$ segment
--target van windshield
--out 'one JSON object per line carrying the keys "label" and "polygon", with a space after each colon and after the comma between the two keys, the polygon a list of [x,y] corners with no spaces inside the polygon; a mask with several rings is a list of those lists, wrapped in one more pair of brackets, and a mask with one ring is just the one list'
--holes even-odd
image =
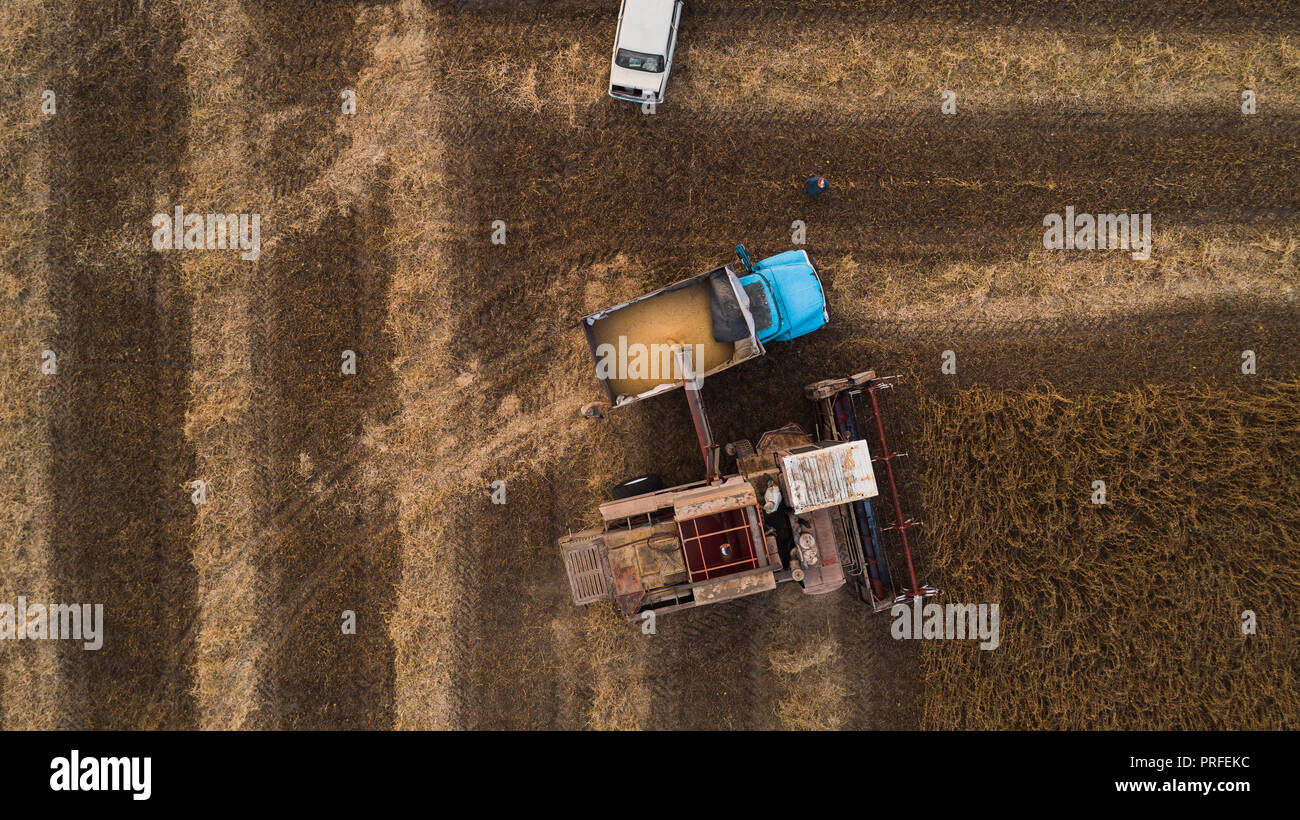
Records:
{"label": "van windshield", "polygon": [[620,48],[616,53],[615,64],[620,67],[654,73],[662,73],[664,69],[664,57],[660,55],[647,54]]}

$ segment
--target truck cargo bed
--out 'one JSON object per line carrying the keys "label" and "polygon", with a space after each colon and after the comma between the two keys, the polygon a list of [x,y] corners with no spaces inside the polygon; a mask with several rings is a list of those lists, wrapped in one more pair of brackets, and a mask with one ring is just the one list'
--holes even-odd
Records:
{"label": "truck cargo bed", "polygon": [[680,387],[683,375],[672,354],[673,345],[682,345],[692,354],[691,367],[697,375],[707,376],[764,353],[749,310],[749,300],[731,266],[723,266],[583,318],[582,324],[598,374],[610,402],[616,406]]}
{"label": "truck cargo bed", "polygon": [[[619,359],[628,363],[628,372],[610,377],[610,384],[616,395],[638,395],[681,378],[675,371],[667,346],[676,343],[702,353],[704,372],[727,363],[734,356],[735,344],[731,342],[718,342],[713,339],[710,305],[710,291],[707,281],[701,281],[613,311],[592,324],[592,336],[597,347],[608,344],[620,352]],[[643,345],[647,351],[645,374],[634,373],[635,361],[622,351],[635,351],[634,345]]]}

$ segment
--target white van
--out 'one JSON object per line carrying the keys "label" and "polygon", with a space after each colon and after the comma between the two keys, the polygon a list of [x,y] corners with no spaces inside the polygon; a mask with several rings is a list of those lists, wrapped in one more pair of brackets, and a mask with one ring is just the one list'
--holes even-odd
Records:
{"label": "white van", "polygon": [[626,101],[655,104],[662,102],[672,62],[684,0],[623,0],[619,16],[611,65],[610,96]]}

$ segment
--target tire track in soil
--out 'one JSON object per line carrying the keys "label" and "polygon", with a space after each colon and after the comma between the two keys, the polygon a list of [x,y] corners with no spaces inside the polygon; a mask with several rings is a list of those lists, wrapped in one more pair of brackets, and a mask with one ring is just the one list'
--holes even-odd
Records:
{"label": "tire track in soil", "polygon": [[[754,118],[717,132],[687,131],[667,112],[652,117],[605,109],[581,130],[557,130],[546,118],[520,117],[501,107],[481,106],[472,126],[461,126],[463,135],[493,149],[475,168],[476,203],[458,227],[466,245],[477,247],[491,219],[507,220],[511,242],[502,253],[527,245],[529,253],[510,260],[531,270],[566,269],[583,259],[605,259],[626,251],[660,267],[647,282],[661,284],[724,256],[730,244],[740,240],[757,249],[789,246],[791,219],[808,222],[808,251],[818,258],[849,254],[868,260],[941,262],[956,249],[970,261],[996,260],[1041,247],[1043,216],[1073,205],[1081,212],[1151,212],[1154,233],[1176,226],[1220,223],[1282,227],[1296,224],[1300,209],[1300,133],[1279,118],[1246,126],[1218,118],[1213,129],[1200,117],[1154,116],[1132,131],[1102,118],[997,118],[959,127],[937,124],[901,130],[879,123],[863,129],[798,119]],[[816,166],[832,178],[832,191],[813,203],[798,190],[800,174]],[[515,309],[513,293],[501,289],[492,301],[468,283],[466,296],[485,316]],[[508,336],[485,339],[492,355],[507,355]],[[636,211],[634,231],[625,230],[630,211]]]}
{"label": "tire track in soil", "polygon": [[[681,31],[669,102],[655,113],[687,116],[698,126],[724,128],[745,118],[779,112],[818,121],[849,118],[861,123],[894,122],[896,126],[968,121],[970,117],[1006,112],[1131,119],[1171,113],[1194,116],[1240,115],[1237,92],[1248,85],[1268,101],[1257,114],[1295,120],[1296,96],[1290,62],[1291,36],[1245,26],[1213,31],[1204,27],[1172,28],[1168,22],[1120,32],[1105,27],[1079,30],[921,21],[911,26],[866,20],[860,30],[819,17],[798,23],[800,36],[793,39],[779,28],[717,16],[688,16]],[[468,18],[451,58],[441,69],[441,86],[480,85],[474,101],[510,99],[519,113],[567,118],[580,111],[611,107],[632,111],[636,106],[610,101],[604,88],[616,7],[605,6],[607,17],[524,14]],[[940,75],[959,93],[958,115],[940,117],[934,83]],[[809,60],[801,56],[815,43],[836,41],[847,35],[852,42],[847,54],[834,49]],[[746,63],[732,47],[738,40],[747,43],[745,55],[763,53],[765,64],[744,75]],[[538,64],[535,53],[560,53],[560,58]],[[1002,54],[1003,73],[997,73],[995,54]],[[864,42],[877,42],[876,51],[867,53]],[[1059,38],[1068,33],[1068,51]]]}
{"label": "tire track in soil", "polygon": [[[796,32],[799,23],[816,24],[830,22],[845,26],[873,23],[967,23],[989,25],[1047,26],[1066,30],[1082,28],[1125,29],[1156,26],[1168,29],[1239,30],[1246,27],[1269,32],[1300,30],[1300,5],[1293,2],[1271,3],[1260,0],[1198,0],[1100,5],[1082,0],[983,0],[977,3],[948,0],[937,2],[896,3],[889,0],[803,0],[794,3],[775,0],[693,0],[683,18],[683,32],[693,25],[783,25]],[[481,0],[472,4],[464,0],[433,0],[432,4],[463,25],[481,25],[488,21],[507,20],[518,21],[564,19],[615,24],[618,6],[600,0]]]}
{"label": "tire track in soil", "polygon": [[[1139,385],[1184,383],[1231,384],[1247,392],[1262,384],[1261,377],[1284,379],[1300,376],[1300,340],[1294,330],[1300,325],[1300,304],[1262,305],[1224,300],[1173,310],[1154,310],[1132,315],[1094,319],[1009,322],[868,323],[855,331],[843,328],[826,339],[842,355],[854,355],[891,371],[909,372],[929,389],[943,390],[982,386],[998,389],[1025,389],[1046,383],[1061,392],[1118,391]],[[958,352],[958,373],[950,377],[942,376],[938,367],[943,350]],[[1244,376],[1241,371],[1242,350],[1256,351],[1258,376]],[[795,358],[817,355],[802,348]]]}
{"label": "tire track in soil", "polygon": [[[384,324],[385,262],[364,248],[384,217],[360,218],[354,216],[329,219],[316,234],[279,248],[267,277],[274,285],[275,330],[264,353],[266,370],[277,373],[267,440],[273,463],[268,497],[277,505],[299,503],[292,516],[275,532],[274,553],[280,612],[285,617],[273,664],[274,709],[282,728],[384,728],[391,724],[393,699],[393,649],[384,623],[398,574],[395,525],[388,499],[351,465],[366,458],[364,446],[356,453],[358,432],[370,418],[390,414],[393,397]],[[348,348],[357,352],[357,376],[342,377],[335,357]],[[345,609],[357,613],[357,634],[343,635],[341,614]],[[318,485],[319,477],[340,470],[344,479]],[[317,570],[324,566],[332,569],[323,579]]]}
{"label": "tire track in soil", "polygon": [[[7,215],[0,227],[0,247],[6,248],[7,266],[0,273],[0,288],[8,297],[0,310],[0,347],[12,353],[0,367],[0,384],[5,384],[5,405],[0,411],[0,440],[5,443],[0,491],[0,600],[12,602],[22,593],[31,601],[51,601],[50,486],[51,453],[49,379],[32,366],[31,353],[43,350],[54,330],[56,318],[50,308],[48,257],[48,129],[40,110],[27,104],[25,94],[15,93],[0,101],[0,119],[6,126],[0,148],[0,198]],[[58,729],[67,700],[64,696],[58,642],[26,641],[6,646],[0,657],[0,728],[30,730]],[[44,88],[53,49],[46,31],[46,4],[35,0],[10,3],[6,42],[0,45],[0,64],[16,75],[42,66],[27,88]]]}
{"label": "tire track in soil", "polygon": [[682,730],[771,728],[772,698],[775,692],[760,640],[779,613],[777,591],[669,614],[657,618],[657,633],[649,640],[645,661],[647,686],[650,692],[650,711],[647,728]]}
{"label": "tire track in soil", "polygon": [[[478,674],[474,667],[481,633],[478,622],[485,604],[483,572],[479,571],[486,545],[498,542],[462,537],[460,532],[475,528],[475,517],[464,509],[465,505],[475,508],[477,500],[465,495],[450,495],[439,502],[440,514],[448,523],[439,529],[439,537],[453,539],[450,551],[454,566],[445,570],[455,575],[449,598],[441,607],[448,613],[445,623],[451,635],[448,645],[454,648],[449,662],[448,685],[445,696],[450,702],[447,713],[455,729],[466,729],[480,720]],[[450,151],[444,158],[447,191],[473,191],[477,164],[484,161],[476,150]],[[446,109],[449,113],[442,125],[444,143],[455,146],[477,145],[481,135],[474,133],[473,120],[462,120],[463,112],[450,103]],[[472,242],[459,249],[454,241],[446,239],[443,254],[446,270],[476,270],[491,271],[494,266],[472,267],[482,249]],[[448,299],[468,312],[479,294],[464,281],[442,284],[450,294]],[[466,386],[474,393],[456,399],[452,413],[460,420],[469,418],[481,389],[475,377]],[[459,22],[455,14],[443,13],[440,20],[442,37],[454,38]],[[459,210],[452,202],[445,202],[439,210],[448,220],[445,236],[456,234],[453,215]],[[456,349],[452,341],[451,360],[471,363],[476,360],[473,347]],[[450,339],[475,339],[481,334],[479,325],[468,329],[468,337],[459,332],[463,319],[451,319],[457,329],[449,334]],[[495,381],[502,382],[502,374],[497,372]]]}
{"label": "tire track in soil", "polygon": [[[904,377],[897,399],[904,423],[919,391],[939,396],[971,387],[1012,390],[1048,387],[1063,394],[1122,391],[1136,386],[1185,384],[1232,385],[1246,392],[1260,387],[1265,379],[1300,378],[1300,304],[1258,305],[1252,302],[1208,301],[1204,304],[1118,316],[1011,321],[912,320],[896,322],[841,322],[730,371],[711,377],[706,394],[725,396],[744,391],[747,402],[724,413],[710,410],[715,435],[721,442],[789,420],[804,421],[810,418],[809,404],[802,398],[802,387],[814,379],[867,369]],[[957,375],[945,376],[940,372],[941,352],[950,349],[957,354]],[[1258,375],[1241,374],[1241,350],[1257,351]]]}
{"label": "tire track in soil", "polygon": [[[55,387],[52,541],[59,576],[57,601],[104,604],[104,648],[91,653],[72,640],[62,646],[71,729],[188,728],[195,724],[191,648],[182,638],[195,617],[197,577],[189,561],[188,539],[194,515],[185,487],[195,460],[183,434],[187,387],[183,370],[152,365],[156,360],[188,362],[189,308],[179,283],[179,260],[153,252],[148,241],[155,200],[182,186],[175,170],[186,144],[186,80],[175,58],[183,28],[173,8],[150,9],[144,16],[125,17],[115,8],[70,4],[51,9],[52,29],[63,47],[52,84],[59,92],[59,112],[51,121],[49,243],[52,300],[59,327],[53,347],[70,367]],[[134,367],[99,366],[114,359],[134,362]]]}
{"label": "tire track in soil", "polygon": [[[244,4],[262,38],[247,44],[251,86],[260,90],[269,126],[259,133],[249,121],[255,150],[250,171],[275,193],[281,224],[263,229],[276,235],[277,244],[260,261],[254,304],[253,376],[266,390],[254,401],[253,415],[263,450],[256,455],[261,495],[257,518],[269,536],[265,556],[271,568],[261,579],[270,632],[270,669],[259,683],[257,725],[282,728],[385,729],[393,725],[394,650],[385,624],[400,570],[395,518],[388,497],[362,467],[369,450],[357,439],[367,422],[392,416],[396,396],[389,367],[390,343],[385,331],[388,273],[379,238],[388,222],[386,207],[376,194],[361,212],[351,207],[319,217],[306,229],[296,227],[325,205],[298,198],[302,211],[287,212],[284,198],[306,187],[348,143],[333,126],[333,89],[351,87],[362,56],[350,5]],[[340,374],[343,350],[357,353],[356,376]],[[344,610],[356,613],[356,635],[342,634]]]}
{"label": "tire track in soil", "polygon": [[[557,442],[545,441],[518,453],[527,464],[504,459],[486,443],[518,415],[527,417],[554,400],[557,387],[547,382],[551,362],[568,357],[569,327],[555,313],[550,289],[558,285],[555,271],[536,271],[526,245],[493,246],[488,240],[491,219],[485,213],[478,225],[463,229],[477,239],[449,245],[448,269],[482,272],[482,277],[465,275],[448,284],[457,308],[447,340],[449,359],[460,362],[466,382],[455,383],[457,436],[465,435],[461,464],[444,479],[459,484],[447,502],[444,536],[453,539],[454,560],[444,571],[455,574],[451,645],[461,648],[450,689],[459,728],[583,728],[594,693],[588,654],[571,650],[586,628],[579,611],[570,605],[567,581],[554,543],[558,533],[590,511],[576,500],[590,495],[585,474],[567,469],[573,460],[542,455],[556,452]],[[462,150],[450,160],[447,171],[451,190],[476,191],[495,154]],[[462,117],[446,134],[449,144],[470,145],[478,124]],[[482,303],[497,293],[503,283],[516,297],[508,309],[484,310]],[[498,356],[482,355],[498,338],[513,339],[516,347]],[[506,480],[506,505],[490,503],[492,481]],[[546,152],[536,152],[539,163],[549,162]]]}
{"label": "tire track in soil", "polygon": [[498,506],[490,501],[491,482],[510,473],[507,464],[485,472],[479,489],[464,498],[459,508],[464,516],[453,529],[479,550],[472,563],[455,569],[462,575],[477,575],[474,606],[459,618],[471,624],[464,647],[468,656],[459,685],[466,689],[468,711],[461,713],[463,729],[579,729],[584,725],[585,712],[564,711],[569,700],[561,686],[586,678],[581,655],[562,657],[556,652],[555,620],[573,615],[568,609],[568,586],[554,546],[558,523],[559,491],[545,476],[534,474],[505,479],[506,503]]}
{"label": "tire track in soil", "polygon": [[847,692],[842,705],[844,714],[843,729],[915,730],[921,727],[923,696],[923,682],[919,645],[893,639],[890,633],[892,620],[888,612],[876,613],[847,590],[837,591],[831,616],[832,632],[840,648]]}

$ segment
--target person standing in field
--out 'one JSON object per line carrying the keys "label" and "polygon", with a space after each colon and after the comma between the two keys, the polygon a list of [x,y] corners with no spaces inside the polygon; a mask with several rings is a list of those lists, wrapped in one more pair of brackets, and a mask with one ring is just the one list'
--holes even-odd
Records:
{"label": "person standing in field", "polygon": [[824,176],[812,176],[806,180],[803,191],[815,199],[828,188],[828,182]]}

